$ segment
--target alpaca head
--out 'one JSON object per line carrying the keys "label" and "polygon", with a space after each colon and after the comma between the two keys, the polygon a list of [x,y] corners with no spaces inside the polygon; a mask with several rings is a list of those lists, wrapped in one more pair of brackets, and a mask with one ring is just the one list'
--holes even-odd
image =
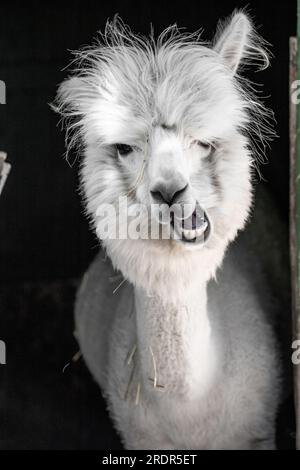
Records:
{"label": "alpaca head", "polygon": [[[200,42],[197,34],[183,34],[175,27],[170,27],[158,39],[135,36],[119,20],[108,24],[102,41],[93,48],[78,53],[76,72],[59,87],[57,110],[67,118],[67,128],[71,144],[79,139],[82,145],[83,155],[81,173],[87,211],[97,229],[97,212],[103,204],[117,205],[119,197],[126,196],[129,209],[138,203],[149,209],[157,204],[187,206],[191,212],[186,216],[186,225],[180,222],[176,226],[182,237],[175,237],[174,216],[171,222],[170,236],[153,240],[149,237],[109,237],[103,242],[115,265],[133,282],[144,284],[155,278],[167,267],[176,274],[194,270],[195,259],[201,265],[205,279],[210,277],[222,259],[226,247],[246,221],[251,203],[251,169],[255,160],[250,142],[262,136],[266,127],[266,111],[247,89],[247,82],[242,79],[239,72],[246,65],[255,64],[262,68],[268,64],[268,57],[262,46],[263,42],[254,31],[251,22],[243,12],[237,12],[226,22],[221,24],[212,44]],[[153,224],[159,224],[159,217],[148,213],[139,216]],[[117,218],[122,214],[123,208],[117,207]],[[160,224],[164,233],[166,224]]]}

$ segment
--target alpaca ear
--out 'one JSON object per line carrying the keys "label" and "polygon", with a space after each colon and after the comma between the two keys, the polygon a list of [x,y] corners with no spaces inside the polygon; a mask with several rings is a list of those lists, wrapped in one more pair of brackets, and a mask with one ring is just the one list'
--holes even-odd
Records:
{"label": "alpaca ear", "polygon": [[85,133],[85,122],[90,108],[95,99],[96,94],[95,90],[92,86],[87,77],[74,76],[62,82],[58,89],[56,97],[54,102],[51,106],[53,110],[62,116],[64,126],[66,129],[66,140],[67,146],[66,157],[68,160],[68,151],[79,142]]}
{"label": "alpaca ear", "polygon": [[90,85],[87,80],[82,77],[74,76],[63,81],[59,87],[56,98],[54,106],[55,111],[63,115],[74,116],[79,116],[85,113],[91,101],[92,97],[92,90]]}
{"label": "alpaca ear", "polygon": [[248,16],[242,12],[236,12],[228,19],[218,25],[216,36],[214,42],[214,50],[219,53],[223,60],[232,71],[233,74],[235,74],[240,65],[250,64],[255,65],[261,70],[267,68],[269,64],[268,51],[265,47],[265,42],[255,31],[252,22]]}

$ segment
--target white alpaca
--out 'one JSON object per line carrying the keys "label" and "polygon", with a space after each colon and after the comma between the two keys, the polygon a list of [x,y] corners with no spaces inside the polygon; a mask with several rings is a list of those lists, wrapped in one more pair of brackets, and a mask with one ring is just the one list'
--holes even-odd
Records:
{"label": "white alpaca", "polygon": [[[111,262],[99,255],[86,275],[78,295],[76,309],[76,326],[79,342],[86,362],[106,397],[112,417],[127,449],[274,449],[275,418],[279,399],[279,371],[277,349],[267,315],[272,315],[272,306],[262,271],[262,260],[245,237],[231,247],[220,270],[215,274],[223,259],[226,248],[244,226],[251,206],[251,174],[255,159],[251,142],[260,139],[267,129],[266,111],[250,92],[247,83],[238,73],[243,66],[255,63],[261,67],[269,65],[267,55],[247,16],[239,11],[220,27],[212,44],[200,43],[197,35],[184,35],[172,26],[156,40],[135,36],[119,22],[108,24],[103,43],[79,53],[77,73],[62,84],[58,94],[58,111],[70,119],[71,145],[79,137],[84,149],[81,177],[88,213],[97,230],[97,209],[104,203],[115,204],[119,196],[127,193],[129,204],[142,203],[147,207],[156,202],[199,204],[204,210],[204,224],[199,227],[204,243],[197,243],[199,225],[186,229],[182,240],[120,239],[107,239],[102,241]],[[111,282],[115,267],[127,280],[113,293],[118,282]]]}

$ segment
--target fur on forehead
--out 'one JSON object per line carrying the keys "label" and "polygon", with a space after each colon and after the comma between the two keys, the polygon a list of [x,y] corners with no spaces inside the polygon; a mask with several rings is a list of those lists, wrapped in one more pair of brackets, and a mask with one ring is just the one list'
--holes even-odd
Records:
{"label": "fur on forehead", "polygon": [[155,40],[152,33],[148,38],[133,34],[117,17],[106,25],[105,33],[98,39],[96,45],[75,53],[76,67],[72,76],[62,83],[58,92],[55,109],[67,119],[67,136],[70,147],[79,139],[85,143],[113,144],[121,141],[130,144],[138,144],[148,138],[153,127],[157,125],[175,129],[182,133],[206,139],[223,139],[239,128],[247,131],[258,144],[271,134],[268,124],[269,113],[253,94],[246,80],[241,77],[238,70],[251,61],[262,68],[268,65],[268,56],[263,46],[263,41],[254,31],[251,20],[242,12],[235,12],[227,22],[219,24],[216,36],[212,43],[205,43],[199,40],[199,32],[188,34],[181,31],[175,26],[171,26]]}

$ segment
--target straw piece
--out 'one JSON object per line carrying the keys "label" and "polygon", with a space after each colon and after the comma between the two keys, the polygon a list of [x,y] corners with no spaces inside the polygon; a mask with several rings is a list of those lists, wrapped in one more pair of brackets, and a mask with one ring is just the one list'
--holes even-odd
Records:
{"label": "straw piece", "polygon": [[126,281],[125,277],[113,291],[113,294],[115,294],[118,290]]}
{"label": "straw piece", "polygon": [[151,346],[149,346],[150,351],[152,359],[153,365],[153,370],[154,374],[153,385],[155,389],[157,386],[157,370],[156,363],[153,351]]}
{"label": "straw piece", "polygon": [[140,396],[140,390],[141,386],[139,381],[137,385],[136,396],[135,401],[135,405],[138,405],[139,404]]}

